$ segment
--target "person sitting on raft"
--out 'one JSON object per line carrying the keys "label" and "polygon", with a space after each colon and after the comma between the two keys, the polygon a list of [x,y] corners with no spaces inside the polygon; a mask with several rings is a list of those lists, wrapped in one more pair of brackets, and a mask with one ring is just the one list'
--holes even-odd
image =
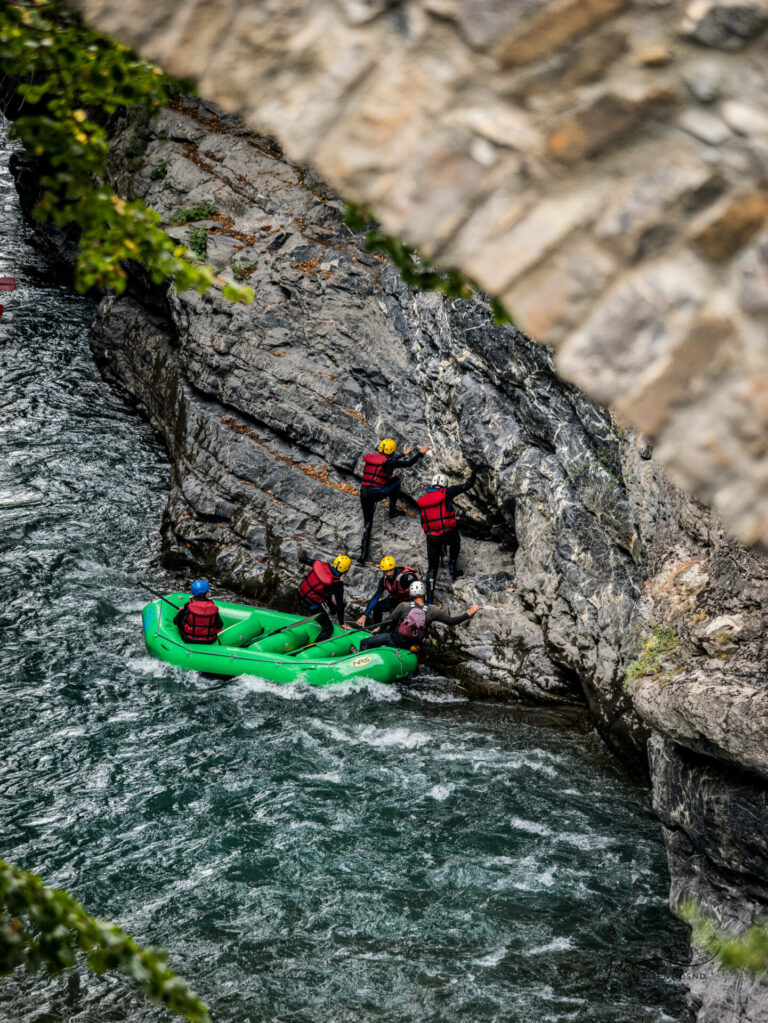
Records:
{"label": "person sitting on raft", "polygon": [[463,574],[457,565],[460,546],[460,537],[453,507],[454,498],[472,488],[476,481],[475,471],[464,483],[449,487],[446,476],[438,473],[432,478],[430,490],[417,500],[421,518],[422,527],[426,535],[428,569],[426,579],[427,604],[431,605],[439,566],[444,549],[448,549],[449,571],[454,581]]}
{"label": "person sitting on raft", "polygon": [[[359,647],[360,652],[384,646],[391,646],[403,649],[418,648],[423,642],[431,625],[436,622],[453,626],[458,625],[472,618],[479,609],[478,605],[473,605],[460,615],[452,616],[434,606],[426,606],[424,601],[425,591],[425,584],[418,580],[410,585],[409,600],[402,602],[396,607],[392,617],[375,630],[374,634],[363,639]],[[380,631],[388,626],[389,632]],[[349,651],[355,652],[354,644]]]}
{"label": "person sitting on raft", "polygon": [[392,612],[400,602],[408,600],[410,584],[418,579],[418,570],[409,566],[397,566],[394,556],[386,556],[381,559],[380,566],[382,573],[377,589],[368,604],[363,615],[355,622],[359,626],[366,626],[370,621],[374,624],[380,624],[384,612]]}
{"label": "person sitting on raft", "polygon": [[197,580],[192,582],[190,589],[191,596],[186,605],[180,609],[173,620],[183,641],[192,644],[213,644],[224,625],[217,606],[210,596],[210,583],[205,580]]}
{"label": "person sitting on raft", "polygon": [[350,569],[351,559],[346,555],[337,555],[331,563],[310,558],[303,550],[297,559],[300,564],[312,566],[310,571],[297,589],[299,606],[306,615],[318,615],[317,620],[321,627],[321,631],[315,642],[319,643],[333,635],[333,625],[325,605],[337,615],[339,624],[344,627],[344,585],[341,577]]}
{"label": "person sitting on raft", "polygon": [[363,518],[363,531],[361,547],[358,562],[362,564],[367,559],[376,504],[385,498],[389,498],[389,518],[392,519],[404,513],[397,509],[397,502],[401,495],[401,480],[393,475],[395,469],[410,467],[429,451],[428,446],[423,446],[408,459],[414,448],[408,447],[402,453],[398,453],[396,440],[390,438],[386,438],[379,443],[377,452],[363,455],[364,469],[360,495]]}

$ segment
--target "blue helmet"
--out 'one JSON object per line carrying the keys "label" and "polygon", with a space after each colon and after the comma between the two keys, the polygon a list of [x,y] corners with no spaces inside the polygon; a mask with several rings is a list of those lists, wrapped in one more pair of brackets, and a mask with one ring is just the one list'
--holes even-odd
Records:
{"label": "blue helmet", "polygon": [[193,596],[200,596],[210,591],[210,583],[206,580],[197,580],[192,582],[190,589]]}

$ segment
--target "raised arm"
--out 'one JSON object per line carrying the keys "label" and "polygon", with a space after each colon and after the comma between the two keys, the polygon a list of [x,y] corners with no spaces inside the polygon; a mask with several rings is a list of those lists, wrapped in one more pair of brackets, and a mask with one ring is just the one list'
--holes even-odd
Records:
{"label": "raised arm", "polygon": [[463,483],[446,488],[446,501],[451,501],[461,494],[469,490],[476,483],[476,473],[473,471],[470,477]]}
{"label": "raised arm", "polygon": [[429,450],[428,446],[422,446],[411,456],[407,457],[411,449],[408,449],[400,455],[395,455],[391,461],[399,468],[406,468],[413,465],[426,454]]}

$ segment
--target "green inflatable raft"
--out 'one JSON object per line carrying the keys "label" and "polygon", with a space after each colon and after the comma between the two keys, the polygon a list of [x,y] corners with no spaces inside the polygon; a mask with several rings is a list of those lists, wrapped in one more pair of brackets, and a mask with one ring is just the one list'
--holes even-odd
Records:
{"label": "green inflatable raft", "polygon": [[229,676],[248,674],[277,683],[300,681],[321,686],[365,678],[385,682],[392,682],[409,676],[418,665],[415,653],[390,647],[377,648],[368,652],[350,653],[350,644],[359,645],[364,633],[346,631],[335,625],[333,638],[314,646],[321,627],[314,621],[305,621],[300,616],[216,600],[224,625],[215,644],[188,644],[182,641],[173,620],[177,609],[186,605],[188,594],[177,592],[147,604],[142,613],[145,643],[150,653],[167,663],[191,670]]}

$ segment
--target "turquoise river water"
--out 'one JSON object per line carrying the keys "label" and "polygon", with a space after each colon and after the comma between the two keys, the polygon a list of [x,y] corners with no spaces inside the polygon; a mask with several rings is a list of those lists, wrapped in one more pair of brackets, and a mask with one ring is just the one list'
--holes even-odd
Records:
{"label": "turquoise river water", "polygon": [[[217,1022],[272,1021],[283,1023],[540,1023],[571,1020],[613,1023],[687,1019],[680,976],[687,949],[685,932],[666,909],[668,880],[661,838],[645,786],[629,779],[580,718],[467,701],[449,680],[313,690],[240,679],[223,685],[155,662],[143,650],[140,579],[165,589],[183,583],[160,568],[158,533],[169,469],[165,453],[144,421],[100,379],[88,349],[87,333],[94,306],[58,280],[56,267],[31,243],[7,168],[6,143],[0,172],[1,272],[19,278],[0,324],[0,617],[4,638],[0,653],[0,854],[70,890],[95,914],[117,919],[142,942],[167,946],[173,966],[203,995]],[[0,1020],[15,1023],[157,1021],[171,1018],[139,997],[126,979],[78,972],[67,978],[0,978]]]}

